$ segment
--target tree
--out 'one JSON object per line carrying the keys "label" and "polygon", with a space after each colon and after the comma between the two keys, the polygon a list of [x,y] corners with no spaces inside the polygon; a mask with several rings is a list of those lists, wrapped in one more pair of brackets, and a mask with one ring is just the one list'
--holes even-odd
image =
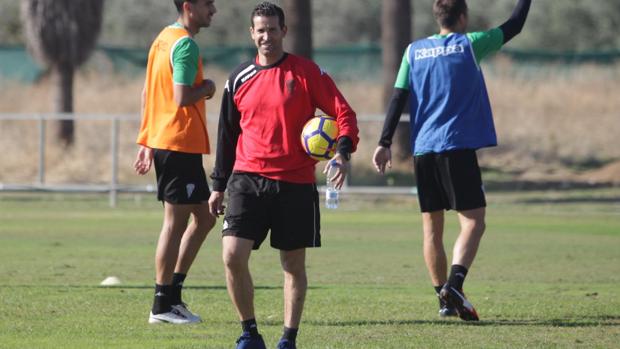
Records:
{"label": "tree", "polygon": [[21,44],[21,30],[22,32],[21,24],[19,20],[19,3],[15,3],[10,1],[0,2],[0,23],[3,23],[0,27],[0,43],[5,44]]}
{"label": "tree", "polygon": [[311,0],[284,0],[283,6],[286,14],[288,30],[286,44],[286,50],[310,59],[312,58],[313,45],[312,40],[312,29]]}
{"label": "tree", "polygon": [[[93,50],[100,32],[104,0],[21,0],[21,16],[28,48],[32,55],[51,72],[54,88],[53,97],[54,111],[61,113],[73,113],[73,83],[75,70],[88,59]],[[74,140],[74,125],[73,120],[60,120],[59,139],[67,146],[72,145]]]}
{"label": "tree", "polygon": [[[386,109],[393,91],[394,82],[402,60],[402,56],[411,39],[411,29],[412,25],[411,14],[411,5],[410,0],[382,0],[381,31],[381,36],[383,75],[383,96],[384,106]],[[393,143],[396,147],[400,158],[403,159],[409,155],[410,143],[409,136],[410,132],[407,125],[400,123],[395,134],[395,139]]]}

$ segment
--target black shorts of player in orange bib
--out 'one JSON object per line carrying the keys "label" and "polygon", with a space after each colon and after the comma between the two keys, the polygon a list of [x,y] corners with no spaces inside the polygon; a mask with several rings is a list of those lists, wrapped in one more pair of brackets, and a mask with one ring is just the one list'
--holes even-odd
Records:
{"label": "black shorts of player in orange bib", "polygon": [[231,175],[227,187],[229,199],[223,225],[223,236],[233,236],[254,241],[253,249],[258,249],[271,230],[270,243],[273,248],[288,251],[302,248],[317,247],[321,246],[319,200],[316,184],[299,184],[270,179],[257,174],[236,172]]}
{"label": "black shorts of player in orange bib", "polygon": [[158,194],[158,200],[167,202],[173,204],[200,204],[209,200],[210,192],[202,162],[202,154],[195,154],[158,149],[154,149],[154,164],[157,178]]}
{"label": "black shorts of player in orange bib", "polygon": [[451,210],[462,211],[486,207],[486,200],[480,171],[475,150],[469,149],[465,149],[434,153],[430,153],[414,156],[415,177],[416,177],[418,196],[421,212],[432,212],[442,210]]}

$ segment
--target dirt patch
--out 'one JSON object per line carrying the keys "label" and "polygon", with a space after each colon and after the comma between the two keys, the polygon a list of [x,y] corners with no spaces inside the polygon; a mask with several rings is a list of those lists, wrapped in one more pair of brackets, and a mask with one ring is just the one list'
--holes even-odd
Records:
{"label": "dirt patch", "polygon": [[608,164],[598,169],[593,170],[585,172],[578,176],[579,179],[586,182],[596,184],[611,184],[615,186],[620,185],[620,160],[613,162]]}

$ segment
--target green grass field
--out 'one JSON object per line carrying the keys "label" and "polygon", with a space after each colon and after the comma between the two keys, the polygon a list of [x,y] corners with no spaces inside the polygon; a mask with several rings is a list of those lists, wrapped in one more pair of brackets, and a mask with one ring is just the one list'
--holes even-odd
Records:
{"label": "green grass field", "polygon": [[[466,283],[466,292],[481,316],[480,323],[465,323],[457,319],[443,320],[437,317],[437,303],[426,272],[421,251],[421,225],[415,198],[380,199],[348,195],[338,211],[322,213],[323,248],[310,251],[308,261],[310,286],[298,342],[300,348],[614,348],[620,348],[620,188],[577,191],[490,194],[486,235]],[[119,209],[108,208],[106,196],[1,193],[0,204],[0,348],[233,348],[240,329],[225,288],[220,252],[220,225],[210,234],[186,282],[185,299],[206,321],[192,326],[147,325],[147,318],[152,297],[154,247],[160,226],[161,206],[150,196],[122,196]],[[281,272],[277,253],[266,245],[252,256],[259,327],[270,348],[274,348],[282,328]],[[453,212],[447,215],[446,247],[449,251],[456,235],[457,223]],[[106,276],[117,275],[124,283],[119,287],[108,288],[97,286]]]}

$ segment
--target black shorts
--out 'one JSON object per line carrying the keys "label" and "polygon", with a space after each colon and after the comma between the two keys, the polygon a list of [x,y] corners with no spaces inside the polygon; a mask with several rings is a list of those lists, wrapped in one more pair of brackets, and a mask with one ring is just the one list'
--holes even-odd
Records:
{"label": "black shorts", "polygon": [[316,184],[299,184],[274,180],[253,173],[233,173],[228,183],[228,205],[224,219],[222,235],[238,237],[255,241],[252,249],[258,249],[266,237],[269,230],[271,230],[270,241],[272,247],[281,250],[291,250],[310,247],[321,247],[319,199]]}
{"label": "black shorts", "polygon": [[193,154],[166,150],[154,149],[154,162],[157,180],[158,192],[158,200],[167,202],[173,204],[199,204],[208,201],[210,193],[204,169],[202,163],[202,154]]}
{"label": "black shorts", "polygon": [[465,149],[436,153],[431,153],[414,156],[414,163],[419,203],[422,212],[431,212],[452,209],[458,211],[470,210],[487,206],[479,167],[475,150]]}

